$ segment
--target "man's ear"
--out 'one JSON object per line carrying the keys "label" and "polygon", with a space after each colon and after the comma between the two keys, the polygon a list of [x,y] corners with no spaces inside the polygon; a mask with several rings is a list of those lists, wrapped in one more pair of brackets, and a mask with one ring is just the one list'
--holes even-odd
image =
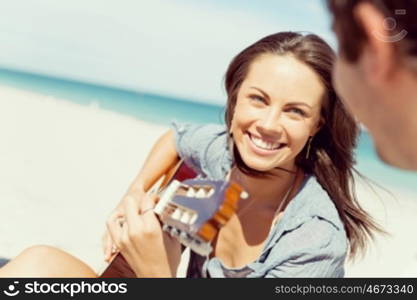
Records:
{"label": "man's ear", "polygon": [[364,2],[360,2],[354,9],[354,14],[360,24],[361,24],[366,36],[362,50],[362,53],[359,59],[362,64],[362,69],[363,73],[367,78],[371,84],[378,85],[384,84],[396,73],[398,66],[395,59],[396,51],[396,42],[398,42],[398,33],[396,36],[389,27],[395,25],[395,20],[391,18],[387,18],[374,6],[370,3]]}

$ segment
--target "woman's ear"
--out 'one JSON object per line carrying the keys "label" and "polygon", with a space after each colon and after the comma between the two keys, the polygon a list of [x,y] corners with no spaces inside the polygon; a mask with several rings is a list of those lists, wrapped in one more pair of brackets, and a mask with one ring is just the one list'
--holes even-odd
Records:
{"label": "woman's ear", "polygon": [[322,127],[325,123],[325,121],[323,117],[321,116],[317,123],[313,129],[311,133],[311,137],[312,136],[316,135],[317,131],[318,133]]}
{"label": "woman's ear", "polygon": [[235,123],[234,120],[234,114],[230,123],[229,133],[228,131],[229,136],[232,136],[234,129],[235,125],[233,124]]}

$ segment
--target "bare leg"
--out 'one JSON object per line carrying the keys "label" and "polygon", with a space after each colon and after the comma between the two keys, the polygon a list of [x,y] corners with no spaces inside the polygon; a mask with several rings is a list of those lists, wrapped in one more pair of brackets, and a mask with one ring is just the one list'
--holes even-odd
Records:
{"label": "bare leg", "polygon": [[35,246],[27,249],[0,269],[0,277],[84,277],[97,277],[97,275],[90,267],[80,260],[69,254],[56,248],[48,246]]}

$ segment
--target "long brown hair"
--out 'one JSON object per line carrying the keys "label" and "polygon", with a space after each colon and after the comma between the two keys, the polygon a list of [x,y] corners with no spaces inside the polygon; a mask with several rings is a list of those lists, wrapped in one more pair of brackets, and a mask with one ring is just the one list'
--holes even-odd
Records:
{"label": "long brown hair", "polygon": [[[231,62],[225,76],[225,86],[228,97],[225,115],[226,126],[230,129],[239,89],[249,70],[251,63],[262,54],[291,55],[311,68],[318,76],[326,88],[321,111],[321,116],[324,122],[312,140],[308,157],[306,156],[307,146],[297,155],[295,163],[305,172],[313,174],[335,204],[346,231],[350,246],[350,258],[354,257],[358,250],[364,250],[367,238],[373,238],[373,231],[383,231],[361,207],[358,202],[355,193],[355,185],[353,173],[357,172],[354,168],[355,160],[353,151],[357,144],[359,129],[358,125],[345,108],[335,91],[332,84],[332,69],[335,57],[333,50],[326,42],[316,35],[312,34],[303,35],[295,32],[281,32],[263,38],[240,52]],[[234,143],[232,149],[236,165],[242,172],[256,176],[261,175],[259,171],[253,170],[244,163]]]}

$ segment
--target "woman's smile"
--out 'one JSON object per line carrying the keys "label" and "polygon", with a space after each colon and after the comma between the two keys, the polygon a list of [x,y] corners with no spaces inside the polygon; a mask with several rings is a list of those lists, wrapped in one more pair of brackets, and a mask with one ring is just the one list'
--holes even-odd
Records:
{"label": "woman's smile", "polygon": [[270,156],[275,154],[286,145],[284,143],[267,141],[256,135],[249,132],[245,132],[245,137],[250,148],[255,154],[262,156]]}

